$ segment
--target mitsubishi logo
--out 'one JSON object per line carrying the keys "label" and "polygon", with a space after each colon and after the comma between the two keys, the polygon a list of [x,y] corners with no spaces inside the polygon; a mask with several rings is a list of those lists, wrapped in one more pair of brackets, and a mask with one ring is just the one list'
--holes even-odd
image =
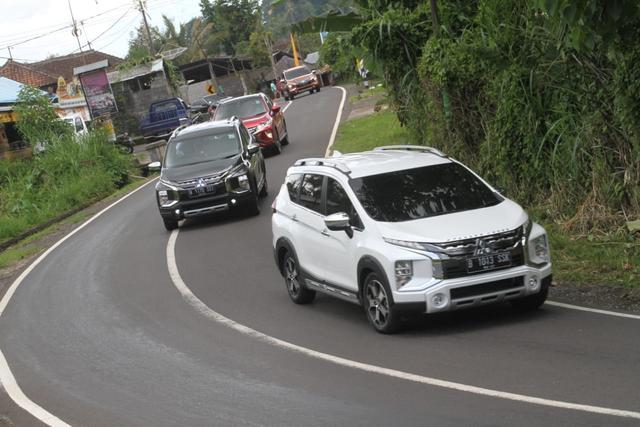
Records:
{"label": "mitsubishi logo", "polygon": [[477,239],[475,244],[476,248],[474,252],[474,255],[482,255],[490,253],[492,251],[485,240],[481,239]]}
{"label": "mitsubishi logo", "polygon": [[197,188],[201,188],[206,186],[206,184],[203,178],[199,178],[196,186]]}

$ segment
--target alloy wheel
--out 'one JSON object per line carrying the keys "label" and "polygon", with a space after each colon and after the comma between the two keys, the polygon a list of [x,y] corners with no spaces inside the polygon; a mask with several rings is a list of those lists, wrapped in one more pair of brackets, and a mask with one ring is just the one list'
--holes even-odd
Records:
{"label": "alloy wheel", "polygon": [[389,301],[385,290],[381,282],[377,280],[371,280],[367,285],[365,296],[367,300],[367,314],[374,325],[379,328],[384,328],[388,321],[389,317]]}

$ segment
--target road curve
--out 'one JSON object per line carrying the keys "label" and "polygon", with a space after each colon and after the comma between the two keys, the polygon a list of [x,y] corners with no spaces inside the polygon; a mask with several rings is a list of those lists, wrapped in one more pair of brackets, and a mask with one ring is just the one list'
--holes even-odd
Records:
{"label": "road curve", "polygon": [[[112,426],[345,425],[637,425],[638,420],[542,406],[469,394],[351,369],[273,346],[239,333],[199,314],[184,301],[168,275],[166,253],[169,234],[164,231],[150,186],[124,200],[56,249],[26,277],[0,319],[0,346],[20,387],[29,398],[70,425]],[[269,205],[283,179],[286,167],[299,157],[324,154],[342,92],[329,87],[318,94],[297,98],[286,113],[291,143],[281,155],[266,159],[271,195],[262,201],[263,214],[252,218],[218,218],[188,222],[180,229],[174,253],[181,277],[193,293],[212,310],[260,332],[316,351],[368,364],[464,384],[549,399],[640,412],[640,366],[638,321],[547,306],[534,313],[518,314],[506,305],[415,320],[405,334],[384,337],[371,330],[360,308],[321,295],[310,307],[291,304],[272,260]]]}

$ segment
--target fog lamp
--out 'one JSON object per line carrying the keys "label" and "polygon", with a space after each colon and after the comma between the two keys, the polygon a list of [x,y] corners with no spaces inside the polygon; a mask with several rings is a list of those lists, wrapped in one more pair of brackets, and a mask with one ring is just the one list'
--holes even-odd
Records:
{"label": "fog lamp", "polygon": [[530,277],[528,281],[528,286],[530,290],[537,290],[539,286],[540,283],[537,275],[534,275]]}
{"label": "fog lamp", "polygon": [[432,305],[436,308],[443,308],[448,303],[446,294],[442,293],[438,293],[434,295],[433,295],[431,299],[431,301]]}

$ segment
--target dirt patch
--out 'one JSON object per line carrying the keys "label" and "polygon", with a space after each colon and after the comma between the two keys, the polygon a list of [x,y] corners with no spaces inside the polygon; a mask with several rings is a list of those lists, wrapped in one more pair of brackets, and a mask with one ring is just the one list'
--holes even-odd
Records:
{"label": "dirt patch", "polygon": [[636,314],[640,313],[640,289],[634,289],[618,286],[588,285],[562,284],[554,284],[550,290],[549,299],[555,301],[576,305],[599,309],[628,312]]}

